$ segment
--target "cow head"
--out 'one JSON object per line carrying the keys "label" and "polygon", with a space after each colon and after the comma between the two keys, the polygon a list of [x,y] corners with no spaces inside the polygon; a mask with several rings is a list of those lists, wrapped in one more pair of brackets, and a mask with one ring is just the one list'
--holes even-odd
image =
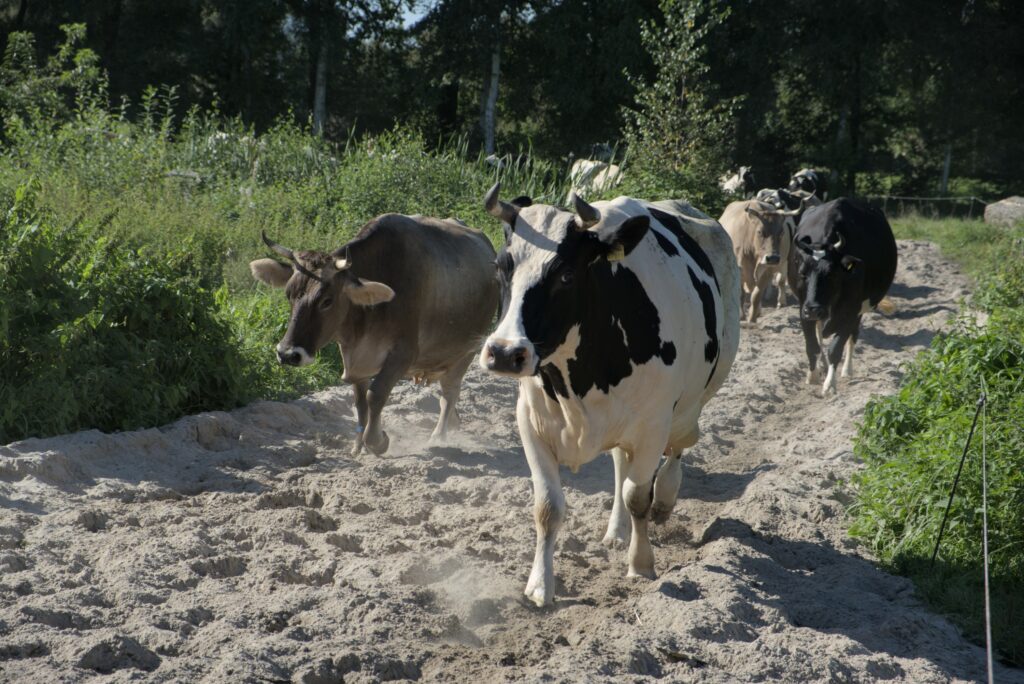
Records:
{"label": "cow head", "polygon": [[781,262],[782,246],[783,240],[788,239],[785,223],[786,217],[792,215],[791,212],[776,209],[766,203],[756,202],[748,202],[745,211],[753,218],[754,232],[752,238],[758,266],[778,266]]}
{"label": "cow head", "polygon": [[854,282],[863,280],[864,272],[862,259],[842,253],[844,242],[842,235],[838,234],[831,240],[824,243],[812,243],[809,235],[799,236],[794,240],[795,254],[792,258],[798,261],[799,288],[805,291],[801,314],[805,320],[825,320],[829,318],[838,299],[844,288],[851,286]]}
{"label": "cow head", "polygon": [[741,166],[737,174],[742,184],[742,189],[744,193],[753,193],[756,187],[756,180],[752,168],[748,166]]}
{"label": "cow head", "polygon": [[480,365],[486,370],[514,377],[526,377],[537,372],[541,363],[564,343],[592,292],[592,271],[609,261],[616,261],[628,255],[645,235],[649,227],[649,216],[632,217],[614,228],[591,230],[602,218],[597,209],[573,195],[574,212],[547,205],[533,204],[520,197],[511,204],[498,199],[499,186],[495,185],[485,196],[485,206],[491,214],[501,219],[505,227],[506,243],[495,261],[502,286],[502,315],[497,328],[486,341],[480,356]]}
{"label": "cow head", "polygon": [[284,336],[276,347],[277,358],[282,364],[299,366],[311,363],[319,350],[337,337],[340,328],[352,306],[366,307],[389,301],[396,295],[390,287],[382,283],[363,280],[351,273],[351,264],[344,249],[332,254],[310,251],[294,252],[271,241],[264,233],[261,237],[269,247],[289,260],[288,265],[273,259],[260,259],[250,262],[250,269],[255,279],[279,288],[284,288],[291,307],[290,320]]}
{"label": "cow head", "polygon": [[819,180],[817,172],[812,169],[802,169],[793,175],[788,185],[788,190],[791,192],[803,191],[812,195],[816,194],[819,188]]}

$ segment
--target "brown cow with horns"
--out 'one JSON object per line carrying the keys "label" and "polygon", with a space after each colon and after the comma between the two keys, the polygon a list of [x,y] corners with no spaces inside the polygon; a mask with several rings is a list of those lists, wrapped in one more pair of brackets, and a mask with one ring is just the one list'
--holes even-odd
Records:
{"label": "brown cow with horns", "polygon": [[484,234],[456,220],[387,214],[368,222],[349,243],[330,253],[289,250],[262,236],[266,245],[290,261],[284,264],[274,259],[258,259],[249,264],[255,279],[284,289],[292,308],[288,327],[276,350],[280,363],[295,366],[311,363],[318,350],[332,342],[338,343],[344,364],[343,380],[354,385],[358,424],[354,455],[365,446],[377,455],[386,452],[390,440],[381,427],[381,412],[396,382],[404,376],[424,381],[439,380],[441,392],[441,413],[432,438],[441,438],[458,424],[457,403],[463,376],[493,321],[498,301],[498,284],[495,274],[495,251]]}

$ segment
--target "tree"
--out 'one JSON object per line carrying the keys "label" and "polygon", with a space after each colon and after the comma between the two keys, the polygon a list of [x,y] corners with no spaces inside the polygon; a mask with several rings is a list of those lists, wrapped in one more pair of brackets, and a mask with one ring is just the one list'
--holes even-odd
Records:
{"label": "tree", "polygon": [[729,9],[716,0],[663,0],[661,6],[664,16],[662,25],[647,21],[642,32],[642,41],[655,64],[656,76],[652,82],[636,81],[636,109],[630,110],[624,134],[630,162],[627,183],[642,188],[639,193],[686,197],[692,202],[709,208],[721,202],[716,180],[728,164],[729,142],[733,134],[735,113],[742,98],[720,98],[706,77],[710,71],[705,61],[708,36],[729,17]]}

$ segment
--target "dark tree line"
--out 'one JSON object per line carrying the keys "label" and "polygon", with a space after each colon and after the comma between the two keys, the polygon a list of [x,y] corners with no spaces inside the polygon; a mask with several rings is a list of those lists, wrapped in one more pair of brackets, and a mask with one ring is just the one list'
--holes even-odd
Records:
{"label": "dark tree line", "polygon": [[[645,140],[676,140],[675,163],[685,163],[686,139],[713,130],[719,148],[702,159],[700,173],[719,163],[752,164],[764,184],[776,184],[798,166],[813,165],[829,170],[836,191],[998,193],[1024,180],[1024,14],[1017,0],[751,0],[729,3],[704,0],[142,0],[7,0],[0,8],[0,32],[30,31],[42,58],[61,39],[60,25],[78,21],[88,26],[88,43],[109,75],[111,100],[138,102],[147,85],[176,85],[180,107],[215,107],[262,130],[282,116],[308,121],[315,132],[341,140],[351,131],[374,133],[399,123],[417,126],[431,141],[463,136],[479,149],[512,152],[529,147],[546,158],[587,153],[595,143],[619,141],[632,121],[658,125],[682,118],[678,131],[648,130]],[[728,123],[708,129],[698,116],[651,115],[650,107],[674,107],[673,102],[693,102],[727,115]],[[657,98],[640,91],[659,85],[669,88]]]}

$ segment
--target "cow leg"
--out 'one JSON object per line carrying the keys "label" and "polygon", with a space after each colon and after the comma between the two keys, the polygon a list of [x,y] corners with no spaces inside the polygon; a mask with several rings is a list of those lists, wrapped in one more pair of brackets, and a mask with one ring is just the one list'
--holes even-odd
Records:
{"label": "cow leg", "polygon": [[748,318],[754,314],[752,310],[756,286],[754,266],[749,258],[744,258],[741,262],[741,280],[742,284],[741,293],[741,303],[740,312],[742,317],[743,306],[748,295],[751,309],[748,313]]}
{"label": "cow leg", "polygon": [[817,371],[817,365],[821,351],[821,346],[819,340],[817,322],[801,318],[800,322],[805,341],[805,346],[809,368],[806,380],[807,384],[815,384],[819,378]]}
{"label": "cow leg", "polygon": [[761,303],[764,291],[771,279],[771,274],[763,270],[759,273],[757,273],[756,282],[750,296],[751,306],[748,322],[754,323],[760,315]]}
{"label": "cow leg", "polygon": [[849,378],[853,376],[853,360],[854,348],[859,336],[861,317],[858,316],[856,326],[850,335],[845,346],[844,362],[842,368],[841,377],[845,378]]}
{"label": "cow leg", "polygon": [[447,435],[448,430],[457,430],[460,424],[458,412],[456,406],[460,395],[463,377],[471,361],[475,358],[475,353],[465,357],[440,378],[440,413],[438,422],[431,436],[431,440],[443,440]]}
{"label": "cow leg", "polygon": [[630,522],[623,498],[623,486],[628,470],[628,455],[620,448],[616,447],[610,452],[614,462],[615,482],[614,497],[606,534],[601,543],[610,548],[623,548],[629,543],[630,533]]}
{"label": "cow leg", "polygon": [[534,494],[534,515],[536,534],[535,554],[532,569],[524,593],[535,604],[541,607],[552,603],[554,588],[553,557],[557,535],[565,515],[565,501],[561,486],[557,460],[552,452],[538,437],[530,424],[528,407],[521,397],[517,405],[517,420],[527,461],[530,468]]}
{"label": "cow leg", "polygon": [[664,446],[667,441],[667,434],[662,434],[663,438],[656,443],[661,445],[654,448],[639,448],[631,454],[632,458],[623,489],[624,501],[631,514],[632,527],[630,544],[628,553],[629,565],[627,576],[640,576],[655,579],[653,550],[650,543],[648,530],[653,488],[653,480]]}
{"label": "cow leg", "polygon": [[377,455],[381,455],[387,451],[390,441],[387,433],[382,430],[381,414],[391,392],[398,380],[406,375],[414,355],[407,351],[395,349],[388,356],[379,372],[370,383],[367,395],[368,409],[368,417],[366,426],[363,436],[363,442],[370,451]]}
{"label": "cow leg", "polygon": [[777,290],[777,303],[776,308],[784,308],[786,300],[785,289],[787,277],[786,273],[784,269],[780,269],[775,276],[774,281],[774,285]]}
{"label": "cow leg", "polygon": [[365,381],[354,382],[353,389],[357,414],[357,425],[355,442],[351,451],[351,456],[358,456],[362,450],[364,433],[367,421],[368,411],[367,393],[370,385],[369,381]]}
{"label": "cow leg", "polygon": [[665,455],[665,459],[659,468],[655,479],[651,519],[654,523],[661,524],[667,522],[677,500],[682,478],[681,463],[681,451],[673,454],[669,449]]}
{"label": "cow leg", "polygon": [[836,369],[842,357],[844,347],[851,336],[850,331],[839,331],[830,341],[827,353],[827,361],[828,365],[827,374],[822,387],[822,398],[831,393],[834,394],[837,392]]}

